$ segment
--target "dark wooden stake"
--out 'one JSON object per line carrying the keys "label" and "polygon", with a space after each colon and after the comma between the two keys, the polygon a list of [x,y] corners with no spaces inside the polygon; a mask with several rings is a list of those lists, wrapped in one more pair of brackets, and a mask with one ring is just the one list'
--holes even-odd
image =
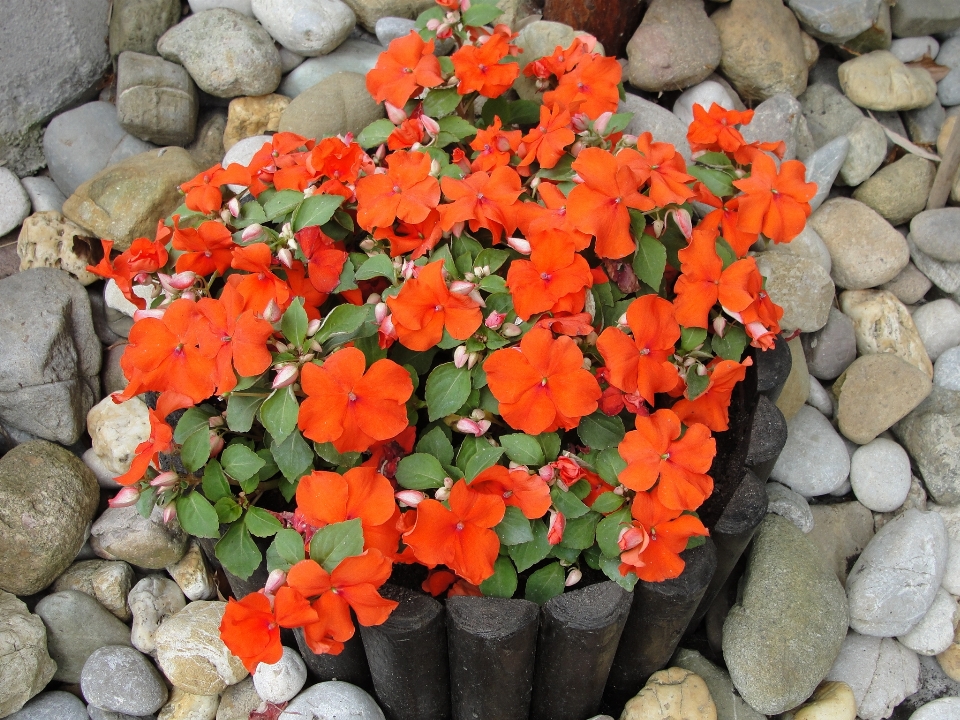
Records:
{"label": "dark wooden stake", "polygon": [[943,208],[946,204],[955,177],[960,166],[960,121],[955,121],[954,125],[928,198],[926,210]]}
{"label": "dark wooden stake", "polygon": [[344,650],[338,655],[314,654],[306,644],[302,628],[295,631],[296,642],[310,674],[318,681],[340,680],[356,685],[369,692],[374,689],[362,641],[359,632],[344,645]]}
{"label": "dark wooden stake", "polygon": [[543,15],[543,19],[567,24],[574,28],[594,35],[604,47],[605,54],[617,57],[624,57],[626,45],[639,25],[643,14],[644,0],[545,0]]}

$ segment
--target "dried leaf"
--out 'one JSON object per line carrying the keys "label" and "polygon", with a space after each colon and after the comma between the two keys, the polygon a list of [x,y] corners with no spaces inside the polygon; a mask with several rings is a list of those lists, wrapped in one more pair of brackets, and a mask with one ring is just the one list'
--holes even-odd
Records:
{"label": "dried leaf", "polygon": [[950,67],[937,64],[930,56],[925,54],[920,60],[906,63],[906,67],[927,70],[935,82],[938,82],[946,76],[950,71]]}
{"label": "dried leaf", "polygon": [[[935,162],[941,162],[941,157],[920,147],[901,135],[891,130],[885,126],[882,126],[885,133],[892,142],[911,153]],[[868,109],[868,113],[872,119],[876,119]]]}

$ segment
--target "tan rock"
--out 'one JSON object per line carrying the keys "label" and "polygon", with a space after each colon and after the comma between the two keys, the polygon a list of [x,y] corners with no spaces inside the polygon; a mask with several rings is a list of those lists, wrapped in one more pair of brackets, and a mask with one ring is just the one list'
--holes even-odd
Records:
{"label": "tan rock", "polygon": [[135,397],[123,403],[115,403],[109,395],[96,405],[87,413],[87,428],[91,437],[93,449],[106,469],[116,476],[127,472],[134,457],[138,446],[149,439],[151,430],[150,426],[149,409],[143,401]]}
{"label": "tan rock", "polygon": [[223,150],[228,150],[241,139],[271,132],[275,132],[279,129],[280,117],[291,101],[288,97],[277,94],[269,94],[263,96],[234,98],[229,104],[227,123],[223,133]]}
{"label": "tan rock", "polygon": [[814,521],[814,531],[806,535],[817,549],[817,555],[824,566],[835,573],[840,583],[844,584],[853,562],[863,550],[875,533],[874,519],[870,510],[857,501],[825,505],[814,505],[810,507]]}
{"label": "tan rock", "polygon": [[811,698],[792,714],[792,720],[855,720],[857,712],[856,698],[850,686],[844,682],[836,681],[826,681],[820,685]]}
{"label": "tan rock", "polygon": [[220,699],[218,695],[197,695],[186,692],[175,686],[167,703],[160,710],[156,720],[212,720],[216,719]]}
{"label": "tan rock", "polygon": [[931,393],[932,383],[928,375],[891,352],[861,356],[853,362],[834,384],[833,390],[838,399],[837,418],[840,432],[855,443],[866,444],[891,427],[921,403]]}
{"label": "tan rock", "polygon": [[20,271],[35,267],[49,267],[61,269],[76,277],[83,285],[89,285],[100,278],[85,269],[88,264],[96,264],[102,256],[100,242],[85,229],[69,221],[58,212],[53,210],[35,213],[24,220],[18,239],[17,253],[20,258]]}
{"label": "tan rock", "polygon": [[400,17],[414,19],[423,11],[437,6],[432,0],[345,0],[346,4],[354,11],[360,24],[371,33],[375,32],[376,21],[383,17]]}
{"label": "tan rock", "polygon": [[697,675],[681,668],[673,667],[653,673],[638,695],[628,701],[619,720],[716,720],[717,716],[716,708],[705,682]]}
{"label": "tan rock", "polygon": [[937,655],[937,660],[941,668],[948,677],[956,682],[960,682],[960,627],[955,634],[953,642],[947,649]]}
{"label": "tan rock", "polygon": [[957,121],[957,115],[953,115],[946,118],[946,119],[941,127],[936,143],[937,151],[941,156],[945,153],[948,142],[954,126]]}
{"label": "tan rock", "polygon": [[338,72],[324,79],[296,97],[281,115],[279,129],[283,132],[292,132],[315,139],[351,132],[357,134],[370,123],[384,116],[384,108],[373,100],[366,88],[364,75],[352,72]]}
{"label": "tan rock", "polygon": [[222,694],[219,707],[217,711],[216,720],[248,720],[251,713],[264,705],[264,701],[257,695],[252,678],[248,677],[240,682],[227,688]]}
{"label": "tan rock", "polygon": [[163,621],[156,634],[156,659],[161,669],[173,685],[189,693],[197,695],[215,695],[246,677],[248,673],[240,660],[229,651],[220,638],[219,628],[226,606],[226,602],[212,601],[196,601],[189,604],[181,611]]}
{"label": "tan rock", "polygon": [[158,219],[164,218],[181,204],[183,196],[178,186],[196,176],[201,169],[185,149],[177,147],[167,147],[135,155],[105,169],[79,186],[74,194],[64,203],[63,214],[72,221],[88,229],[98,237],[112,239],[116,250],[127,250],[135,239],[142,237],[154,238]]}
{"label": "tan rock", "polygon": [[208,600],[216,597],[217,590],[215,581],[205,559],[199,544],[195,539],[191,539],[187,551],[181,559],[176,563],[167,567],[167,571],[181,589],[185,596],[191,600]]}
{"label": "tan rock", "polygon": [[810,385],[809,374],[801,341],[798,336],[787,343],[791,353],[792,363],[791,370],[775,403],[788,421],[794,417],[807,400],[809,396]]}
{"label": "tan rock", "polygon": [[845,95],[859,107],[881,111],[897,111],[923,108],[931,104],[937,97],[937,86],[928,72],[920,68],[909,68],[888,50],[876,50],[843,63],[838,70],[840,84]]}
{"label": "tan rock", "polygon": [[0,717],[6,717],[16,712],[31,698],[41,691],[54,676],[57,666],[48,653],[47,632],[42,620],[28,610],[27,606],[13,594],[0,590],[0,657],[4,658],[0,666]]}
{"label": "tan rock", "polygon": [[756,257],[757,266],[767,281],[765,287],[771,298],[784,309],[784,313],[779,325],[787,333],[797,329],[803,332],[814,332],[826,325],[835,295],[836,289],[828,271],[813,261],[794,252],[786,251],[760,252]]}
{"label": "tan rock", "polygon": [[893,353],[925,373],[929,378],[933,378],[933,366],[907,307],[892,293],[884,290],[848,290],[839,296],[840,310],[854,322],[858,353],[864,355],[883,353]]}
{"label": "tan rock", "polygon": [[73,564],[56,580],[52,588],[55,593],[64,590],[74,590],[82,592],[98,600],[104,607],[121,620],[127,621],[132,617],[127,602],[127,596],[130,591],[134,577],[133,569],[124,561],[84,560]]}
{"label": "tan rock", "polygon": [[804,57],[806,61],[808,69],[812,69],[816,64],[819,58],[819,47],[815,39],[807,33],[801,30],[801,37]]}

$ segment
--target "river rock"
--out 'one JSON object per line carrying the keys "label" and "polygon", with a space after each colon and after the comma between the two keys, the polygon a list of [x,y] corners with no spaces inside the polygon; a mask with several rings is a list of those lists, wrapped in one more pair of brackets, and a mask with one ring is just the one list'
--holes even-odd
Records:
{"label": "river rock", "polygon": [[179,561],[167,567],[167,571],[177,584],[189,600],[207,600],[215,598],[217,593],[216,582],[207,564],[199,544],[195,539],[191,539],[187,551]]}
{"label": "river rock", "polygon": [[717,711],[705,681],[691,671],[676,667],[671,667],[654,673],[637,695],[628,701],[621,716],[621,720],[669,720],[673,718],[682,718],[692,720],[717,720]]}
{"label": "river rock", "polygon": [[934,602],[921,620],[907,633],[898,638],[901,643],[918,654],[929,656],[935,655],[944,651],[951,645],[957,621],[960,620],[960,611],[956,599],[941,587],[937,592]]}
{"label": "river rock", "polygon": [[932,59],[936,58],[940,45],[936,39],[929,35],[918,37],[906,37],[893,40],[889,49],[901,62],[906,63],[918,61],[925,55]]}
{"label": "river rock", "polygon": [[862,118],[858,123],[854,125],[846,135],[850,143],[850,147],[843,165],[840,170],[839,179],[842,184],[854,187],[868,179],[883,163],[886,157],[887,139],[883,126],[876,120],[872,118]]}
{"label": "river rock", "polygon": [[182,610],[164,621],[156,634],[156,659],[164,673],[173,685],[189,693],[200,695],[215,695],[248,675],[241,661],[229,651],[220,638],[219,628],[226,606],[226,602],[208,601],[197,601],[189,604]]}
{"label": "river rock", "polygon": [[114,0],[110,16],[109,35],[110,56],[116,57],[125,51],[157,55],[156,44],[161,35],[179,20],[181,12],[180,0]]}
{"label": "river rock", "polygon": [[20,259],[20,271],[36,267],[44,267],[60,269],[71,274],[83,285],[89,285],[100,278],[86,269],[87,265],[94,264],[101,255],[99,239],[90,236],[88,231],[64,218],[58,210],[34,213],[24,220],[17,242],[17,253]]}
{"label": "river rock", "polygon": [[948,350],[941,354],[934,364],[934,376],[933,381],[935,385],[952,390],[960,390],[960,348],[955,347]]}
{"label": "river rock", "polygon": [[730,610],[723,627],[723,653],[732,681],[743,698],[755,709],[766,714],[781,713],[807,699],[826,674],[836,657],[847,629],[847,609],[843,590],[835,576],[821,565],[809,540],[789,521],[775,515],[767,515],[754,538],[744,578],[740,602]]}
{"label": "river rock", "polygon": [[110,645],[130,645],[129,628],[89,595],[75,590],[66,590],[47,595],[36,605],[35,612],[43,621],[47,629],[48,650],[58,666],[53,679],[63,682],[72,683],[79,682],[84,663],[96,649]]}
{"label": "river rock", "polygon": [[356,22],[356,16],[349,6],[340,0],[303,0],[293,3],[283,0],[252,0],[251,6],[255,16],[271,36],[284,47],[300,55],[310,57],[327,54],[341,44],[350,34]]}
{"label": "river rock", "polygon": [[801,123],[805,123],[801,105],[795,97],[786,93],[779,93],[765,100],[754,109],[754,116],[751,122],[740,129],[746,142],[769,142],[784,141],[786,148],[783,156],[784,160],[797,158],[798,133]]}
{"label": "river rock", "polygon": [[937,64],[950,68],[950,72],[937,83],[939,102],[945,106],[955,106],[960,104],[960,37],[955,36],[949,38],[944,41],[936,57]]}
{"label": "river rock", "polygon": [[307,678],[307,669],[303,660],[298,652],[288,647],[284,647],[281,659],[277,662],[272,664],[264,663],[259,664],[253,677],[254,686],[259,696],[268,702],[277,704],[284,703],[294,698],[304,686]]}
{"label": "river rock", "polygon": [[265,704],[256,692],[252,678],[248,677],[240,682],[230,686],[223,691],[215,720],[247,720],[252,712]]}
{"label": "river rock", "polygon": [[627,44],[626,52],[629,59],[626,73],[631,83],[642,90],[654,92],[683,89],[706,79],[720,63],[721,47],[717,28],[705,14],[701,0],[654,0],[644,15],[643,20]]}
{"label": "river rock", "polygon": [[881,637],[888,637],[905,634],[919,622],[933,603],[945,570],[948,550],[946,528],[939,514],[910,509],[884,525],[873,538],[849,574],[846,585],[849,602],[851,627],[859,633]]}
{"label": "river rock", "polygon": [[875,287],[894,278],[906,265],[910,259],[909,249],[903,237],[891,225],[872,209],[853,199],[838,197],[827,201],[809,217],[809,224],[821,237],[829,250],[832,262],[831,275],[837,286],[850,290]]}
{"label": "river rock", "polygon": [[933,34],[947,33],[960,27],[960,9],[950,0],[906,0],[898,3],[891,13],[894,33],[899,37],[919,36]]}
{"label": "river rock", "polygon": [[884,438],[878,438],[856,449],[851,459],[850,480],[854,494],[859,502],[874,512],[892,512],[902,505],[906,499],[911,485],[910,460],[905,450],[894,441]]}
{"label": "river rock", "polygon": [[906,305],[912,305],[918,303],[926,294],[932,286],[930,280],[911,262],[892,280],[879,286],[880,289],[890,291],[902,302]]}
{"label": "river rock", "polygon": [[137,237],[154,238],[158,218],[164,218],[182,203],[183,196],[178,186],[194,177],[202,170],[186,150],[176,147],[168,147],[135,155],[107,168],[80,186],[64,205],[63,211],[65,216],[100,237],[114,239],[116,250],[126,250]]}
{"label": "river rock", "polygon": [[197,14],[207,10],[218,8],[226,8],[238,13],[253,18],[253,13],[251,5],[251,0],[188,0],[192,13]]}
{"label": "river rock", "polygon": [[805,534],[810,532],[814,526],[813,516],[806,498],[787,487],[777,482],[769,482],[765,485],[768,499],[767,511],[778,515],[790,521]]}
{"label": "river rock", "polygon": [[89,657],[83,667],[80,680],[81,689],[88,703],[105,710],[139,716],[156,712],[166,701],[168,696],[167,689],[160,675],[150,661],[138,651],[128,646],[107,646],[96,649]]}
{"label": "river rock", "polygon": [[827,675],[827,679],[844,682],[852,688],[857,704],[857,716],[863,720],[881,720],[890,716],[895,706],[905,698],[919,689],[919,662],[915,653],[893,639],[865,636],[851,631],[843,643],[836,661]]}
{"label": "river rock", "polygon": [[131,135],[120,126],[115,106],[110,103],[98,101],[85,104],[56,116],[49,124],[43,136],[43,149],[50,175],[62,193],[69,197],[82,184],[106,168],[127,158],[150,150],[153,146]]}
{"label": "river rock", "polygon": [[939,504],[951,505],[960,502],[960,392],[934,386],[928,398],[893,429],[915,463],[931,497]]}
{"label": "river rock", "polygon": [[0,165],[19,175],[30,175],[44,166],[44,155],[41,149],[42,124],[61,109],[70,106],[92,95],[110,63],[106,39],[110,2],[106,0],[53,0],[40,3],[15,3],[5,6],[0,31],[0,57],[5,71],[0,86],[0,107],[5,108],[0,121]]}
{"label": "river rock", "polygon": [[311,686],[305,690],[292,701],[280,716],[279,720],[301,720],[304,716],[320,718],[341,714],[345,717],[355,718],[359,720],[384,720],[384,716],[376,702],[370,695],[360,688],[342,681],[328,681]]}
{"label": "river rock", "polygon": [[960,208],[950,207],[922,211],[913,218],[910,223],[910,235],[913,241],[922,252],[937,260],[948,262],[960,262],[960,233],[958,229],[960,225]]}
{"label": "river rock", "polygon": [[0,235],[4,235],[17,228],[30,213],[31,208],[29,196],[17,176],[7,168],[0,167],[0,208]]}
{"label": "river rock", "polygon": [[837,177],[845,161],[851,146],[850,141],[844,134],[828,142],[805,159],[806,166],[805,181],[817,183],[817,192],[809,202],[812,210],[816,210],[828,197],[833,184]]}
{"label": "river rock", "polygon": [[768,244],[768,249],[800,256],[822,267],[829,276],[832,267],[832,263],[828,249],[818,234],[807,224],[801,232],[788,243],[778,244]]}
{"label": "river rock", "polygon": [[224,155],[223,138],[227,120],[227,112],[221,108],[210,108],[200,113],[197,123],[197,128],[193,142],[185,147],[198,165],[202,168],[209,168],[218,163]]}
{"label": "river rock", "polygon": [[356,15],[358,23],[371,33],[375,32],[376,22],[383,17],[399,17],[416,19],[421,12],[437,6],[432,0],[347,0],[347,4],[352,8]]}
{"label": "river rock", "polygon": [[899,225],[908,222],[924,209],[936,171],[936,165],[931,161],[912,154],[908,154],[899,160],[883,168],[864,182],[855,190],[853,197],[877,212],[892,225]]}
{"label": "river rock", "polygon": [[245,95],[256,96],[273,92],[280,83],[281,65],[279,54],[269,33],[257,21],[225,8],[216,8],[194,14],[169,30],[159,40],[157,46],[159,52],[165,59],[178,62],[184,66],[200,89],[216,97],[229,98]]}
{"label": "river rock", "polygon": [[835,408],[834,400],[832,396],[820,383],[816,378],[810,375],[810,389],[807,403],[816,409],[828,418],[832,418],[834,414]]}
{"label": "river rock", "polygon": [[108,508],[92,526],[90,540],[91,546],[98,555],[107,559],[120,559],[145,569],[161,569],[179,560],[186,551],[188,537],[175,520],[168,523],[162,522],[162,511],[155,507],[149,519],[142,517],[134,506],[121,508]]}
{"label": "river rock", "polygon": [[910,720],[951,720],[956,717],[960,716],[960,697],[944,697],[930,702],[917,709],[910,717]]}
{"label": "river rock", "polygon": [[824,681],[807,701],[793,712],[785,715],[783,719],[796,720],[855,720],[857,711],[856,699],[850,686],[843,682],[829,681]]}
{"label": "river rock", "polygon": [[690,163],[691,155],[689,143],[686,137],[687,127],[674,113],[652,102],[631,93],[626,93],[625,98],[619,103],[618,112],[629,113],[633,116],[624,131],[630,134],[638,135],[649,131],[656,142],[668,142],[673,144],[679,154],[683,156],[686,161]]}
{"label": "river rock", "polygon": [[840,295],[840,309],[854,321],[858,352],[862,355],[881,353],[894,353],[933,378],[932,365],[917,328],[907,308],[890,292],[879,290],[848,290]]}
{"label": "river rock", "polygon": [[734,0],[715,11],[711,17],[719,31],[722,50],[720,70],[731,82],[743,99],[763,100],[782,91],[796,97],[803,92],[807,81],[807,64],[798,23],[794,14],[778,0]]}
{"label": "river rock", "polygon": [[197,695],[183,691],[179,688],[174,687],[169,700],[158,715],[157,720],[214,720],[217,715],[220,699],[218,695]]}
{"label": "river rock", "polygon": [[341,72],[352,72],[365,74],[375,66],[383,48],[361,40],[349,39],[327,55],[308,59],[284,77],[277,91],[280,94],[289,98],[295,98],[308,89],[334,74]]}
{"label": "river rock", "polygon": [[77,457],[65,449],[43,440],[34,440],[19,445],[0,458],[0,521],[5,529],[0,536],[0,589],[20,595],[30,595],[47,587],[67,568],[84,543],[86,530],[93,517],[99,498],[99,488],[93,475]]}
{"label": "river rock", "polygon": [[686,128],[694,119],[693,106],[698,105],[707,110],[714,104],[728,110],[736,109],[732,95],[736,93],[728,92],[725,86],[711,78],[685,90],[678,97],[673,106],[672,111],[683,123]]}
{"label": "river rock", "polygon": [[183,593],[173,581],[158,575],[149,575],[138,582],[128,595],[128,604],[133,619],[131,635],[131,644],[142,652],[153,656],[156,649],[156,633],[164,619],[175,614],[184,608],[186,604]]}
{"label": "river rock", "polygon": [[121,620],[128,621],[131,616],[127,603],[127,596],[130,591],[134,575],[132,568],[127,563],[120,561],[108,561],[95,559],[76,562],[57,578],[52,588],[55,593],[64,590],[76,590],[96,598],[104,607]]}
{"label": "river rock", "polygon": [[280,120],[280,131],[297,133],[304,136],[317,139],[350,132],[356,135],[366,126],[384,115],[384,108],[375,102],[366,89],[364,76],[355,72],[339,72],[324,79],[295,98],[283,113]]}
{"label": "river rock", "polygon": [[850,459],[842,440],[825,417],[811,406],[803,406],[788,423],[788,439],[771,473],[771,478],[784,484],[805,497],[812,497],[829,493],[841,485],[850,472]]}
{"label": "river rock", "polygon": [[386,48],[395,39],[409,35],[411,30],[416,30],[416,21],[408,18],[388,17],[384,17],[377,20],[375,27],[375,33],[381,45]]}
{"label": "river rock", "polygon": [[[834,384],[833,391],[838,397],[837,421],[840,432],[846,437],[858,444],[866,444],[891,427],[915,408],[930,394],[932,385],[927,374],[891,352],[871,355],[865,355],[857,359]],[[908,452],[914,452],[910,445],[905,443]]]}
{"label": "river rock", "polygon": [[0,590],[0,655],[4,660],[0,673],[0,716],[5,717],[17,711],[32,697],[42,690],[52,678],[56,670],[56,665],[47,652],[46,630],[41,619],[29,612],[26,605],[13,594]]}
{"label": "river rock", "polygon": [[229,106],[227,123],[223,135],[223,149],[228,150],[240,140],[249,137],[262,135],[268,132],[276,132],[279,127],[280,116],[290,103],[290,99],[277,93],[258,97],[248,97],[236,98],[231,101]]}
{"label": "river rock", "polygon": [[125,50],[118,59],[116,104],[119,122],[126,131],[141,139],[161,145],[185,145],[194,138],[199,102],[195,86],[187,72],[181,65],[150,55]]}
{"label": "river rock", "polygon": [[700,677],[706,685],[715,706],[718,720],[765,720],[766,717],[749,706],[739,697],[727,672],[705,658],[697,651],[680,648],[673,657],[671,664],[674,668],[681,668],[689,671]]}
{"label": "river rock", "polygon": [[883,111],[898,111],[926,107],[937,97],[937,87],[929,73],[922,69],[907,67],[888,50],[878,50],[842,63],[839,70],[840,83],[845,94],[859,107]]}
{"label": "river rock", "polygon": [[83,702],[74,695],[68,692],[58,690],[40,693],[24,706],[20,711],[8,716],[8,720],[87,720],[88,716]]}
{"label": "river rock", "polygon": [[822,380],[832,380],[840,375],[856,358],[856,337],[853,321],[836,308],[831,306],[826,325],[818,331],[802,337],[808,370],[811,375]]}
{"label": "river rock", "polygon": [[910,139],[917,144],[931,146],[936,143],[941,128],[946,118],[945,110],[939,101],[935,100],[926,107],[904,112],[903,116]]}
{"label": "river rock", "polygon": [[845,583],[849,569],[874,535],[874,525],[872,513],[859,502],[854,501],[828,505],[814,505],[810,507],[815,530],[807,535],[816,548],[815,555],[827,570],[835,574],[841,583]]}
{"label": "river rock", "polygon": [[66,198],[51,178],[45,175],[39,175],[34,177],[25,177],[20,180],[30,199],[33,212],[38,213],[52,210],[59,213],[62,209],[62,205]]}
{"label": "river rock", "polygon": [[926,275],[931,282],[946,293],[956,293],[960,288],[960,262],[946,262],[937,260],[923,252],[916,244],[913,239],[912,234],[908,234],[906,238],[911,259],[920,271]]}
{"label": "river rock", "polygon": [[881,4],[879,0],[849,0],[842,2],[831,0],[790,0],[787,5],[794,11],[803,27],[813,36],[832,44],[841,44],[856,37],[871,27],[878,16]]}
{"label": "river rock", "polygon": [[960,306],[952,300],[944,298],[930,302],[917,308],[912,316],[922,341],[931,360],[934,361],[945,351],[960,345]]}
{"label": "river rock", "polygon": [[117,475],[127,472],[134,457],[138,446],[149,439],[150,431],[149,409],[143,401],[136,397],[122,403],[117,404],[108,396],[90,410],[87,416],[87,426],[93,445],[93,449],[107,470]]}
{"label": "river rock", "polygon": [[803,332],[812,332],[820,329],[826,325],[836,290],[828,272],[814,262],[790,252],[766,252],[757,256],[757,265],[761,273],[766,279],[766,289],[785,311],[779,325],[787,332],[797,329]]}

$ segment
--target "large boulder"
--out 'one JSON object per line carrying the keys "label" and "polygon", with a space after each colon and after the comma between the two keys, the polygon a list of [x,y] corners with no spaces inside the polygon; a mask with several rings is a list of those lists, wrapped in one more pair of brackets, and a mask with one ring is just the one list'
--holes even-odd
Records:
{"label": "large boulder", "polygon": [[0,669],[0,717],[6,717],[19,709],[51,680],[56,670],[56,663],[51,659],[47,649],[46,630],[41,619],[29,612],[26,605],[10,593],[0,591],[0,655],[3,659]]}

